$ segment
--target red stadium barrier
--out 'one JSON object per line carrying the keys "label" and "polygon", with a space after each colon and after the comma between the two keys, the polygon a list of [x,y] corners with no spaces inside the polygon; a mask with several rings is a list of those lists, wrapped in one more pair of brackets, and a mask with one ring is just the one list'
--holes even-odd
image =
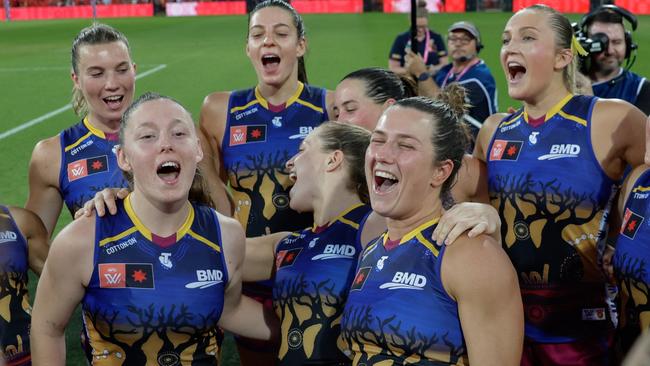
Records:
{"label": "red stadium barrier", "polygon": [[0,20],[3,21],[5,20],[5,11],[4,9],[0,9]]}
{"label": "red stadium barrier", "polygon": [[[466,4],[466,0],[448,0],[444,1],[440,0],[427,0],[428,5],[427,8],[432,13],[438,12],[459,13],[465,12]],[[383,0],[383,13],[406,13],[410,12],[411,5],[410,4],[410,0]]]}
{"label": "red stadium barrier", "polygon": [[295,0],[290,2],[299,13],[363,13],[363,0]]}
{"label": "red stadium barrier", "polygon": [[650,14],[650,0],[616,0],[615,3],[616,5],[624,8],[636,15],[641,14]]}
{"label": "red stadium barrier", "polygon": [[[11,20],[59,19],[82,18],[92,18],[93,15],[92,6],[67,6],[62,7],[50,6],[44,7],[14,7],[10,9],[10,14]],[[127,17],[148,17],[153,16],[153,4],[124,4],[122,5],[97,5],[97,18]],[[2,9],[2,19],[4,19],[5,13]]]}
{"label": "red stadium barrier", "polygon": [[166,12],[167,16],[195,16],[218,15],[223,15],[246,14],[246,5],[245,1],[226,1],[224,2],[190,2],[172,3],[170,2],[166,3]]}
{"label": "red stadium barrier", "polygon": [[544,4],[549,6],[553,8],[562,13],[582,13],[584,14],[589,12],[589,0],[574,0],[570,1],[564,0],[513,0],[513,13],[523,8],[537,4]]}

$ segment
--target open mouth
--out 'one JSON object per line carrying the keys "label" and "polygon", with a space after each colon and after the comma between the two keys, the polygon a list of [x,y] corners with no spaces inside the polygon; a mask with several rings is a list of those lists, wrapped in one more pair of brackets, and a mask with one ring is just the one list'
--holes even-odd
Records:
{"label": "open mouth", "polygon": [[297,180],[297,175],[294,171],[290,172],[289,177],[290,180],[295,183]]}
{"label": "open mouth", "polygon": [[522,65],[516,62],[508,62],[507,66],[509,79],[511,81],[519,81],[526,73],[526,68]]}
{"label": "open mouth", "polygon": [[262,63],[263,67],[267,70],[275,70],[279,65],[281,61],[281,59],[278,55],[272,54],[266,54],[262,56]]}
{"label": "open mouth", "polygon": [[103,98],[102,100],[106,103],[109,108],[114,109],[118,109],[122,104],[124,97],[123,95],[114,95],[116,96],[111,96]]}
{"label": "open mouth", "polygon": [[157,174],[163,181],[167,183],[171,183],[175,182],[179,175],[181,170],[180,164],[176,162],[172,161],[166,161],[158,166],[157,170]]}
{"label": "open mouth", "polygon": [[383,171],[375,171],[374,178],[374,188],[376,192],[381,193],[390,191],[399,181],[397,177],[390,173]]}

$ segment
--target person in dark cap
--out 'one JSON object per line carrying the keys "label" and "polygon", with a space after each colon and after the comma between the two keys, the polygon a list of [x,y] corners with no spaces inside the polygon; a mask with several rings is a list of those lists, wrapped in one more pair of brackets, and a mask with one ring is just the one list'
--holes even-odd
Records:
{"label": "person in dark cap", "polygon": [[[417,52],[423,59],[428,72],[434,73],[448,63],[446,56],[447,54],[442,36],[429,28],[428,23],[428,17],[427,2],[424,0],[418,0],[416,11],[416,26],[417,30],[416,41]],[[407,75],[408,71],[405,67],[405,55],[411,50],[410,33],[410,29],[396,36],[390,51],[388,63],[389,69],[399,75]]]}
{"label": "person in dark cap", "polygon": [[492,114],[497,112],[497,97],[495,81],[487,65],[477,56],[482,48],[481,38],[479,31],[474,24],[466,21],[455,22],[448,30],[447,45],[451,62],[434,74],[429,73],[421,56],[408,53],[406,65],[408,70],[418,81],[418,91],[420,95],[434,97],[446,86],[451,83],[457,82],[466,89],[468,102],[471,106],[464,119],[469,126],[473,136],[475,138],[484,120]]}

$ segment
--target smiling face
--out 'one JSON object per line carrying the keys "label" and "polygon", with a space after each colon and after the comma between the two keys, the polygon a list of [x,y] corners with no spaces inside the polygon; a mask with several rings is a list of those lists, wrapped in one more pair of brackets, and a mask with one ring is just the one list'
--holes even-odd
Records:
{"label": "smiling face", "polygon": [[526,101],[544,93],[550,84],[558,80],[562,80],[564,68],[571,62],[570,55],[567,63],[566,51],[559,52],[555,39],[555,33],[549,23],[549,15],[541,11],[529,9],[525,9],[512,16],[506,25],[502,37],[503,44],[501,49],[500,58],[507,82],[509,95],[514,99]]}
{"label": "smiling face", "polygon": [[73,72],[72,77],[75,87],[81,91],[88,106],[88,114],[91,121],[107,124],[111,122],[118,122],[126,108],[132,103],[135,86],[135,68],[130,57],[127,46],[122,41],[91,45],[82,45],[79,50],[78,61],[76,68],[77,72]]}
{"label": "smiling face", "polygon": [[336,115],[337,121],[350,123],[364,128],[370,131],[374,130],[378,120],[384,110],[385,106],[368,97],[366,93],[366,85],[364,81],[352,78],[348,78],[341,81],[338,85],[335,92],[335,103],[334,108]]}
{"label": "smiling face", "polygon": [[625,31],[623,25],[618,23],[607,23],[595,21],[589,28],[589,35],[593,35],[599,33],[603,33],[608,36],[609,41],[604,51],[592,57],[592,61],[597,70],[605,74],[612,74],[618,71],[625,57],[626,50],[625,37]]}
{"label": "smiling face", "polygon": [[437,169],[434,164],[434,154],[431,140],[432,126],[429,115],[412,108],[397,107],[392,106],[381,117],[372,135],[370,145],[366,154],[366,175],[368,182],[371,203],[373,210],[385,217],[398,220],[414,216],[427,209],[422,203],[435,199],[439,193],[439,188],[433,184]]}
{"label": "smiling face", "polygon": [[328,153],[322,151],[322,146],[318,134],[318,129],[316,129],[305,138],[301,144],[298,152],[285,164],[290,173],[289,176],[294,184],[290,191],[290,207],[299,212],[310,212],[314,210],[313,204],[314,200],[318,195],[319,184],[323,183],[325,170],[327,163]]}
{"label": "smiling face", "polygon": [[276,6],[269,6],[259,10],[250,17],[249,30],[246,52],[256,71],[259,81],[266,84],[279,86],[292,76],[297,78],[298,57],[303,56],[306,49],[306,40],[299,35],[292,16],[288,11]]}
{"label": "smiling face", "polygon": [[196,170],[197,165],[203,156],[191,117],[185,109],[175,102],[167,99],[157,99],[144,102],[132,111],[124,128],[121,146],[118,150],[118,163],[121,169],[132,172],[134,184],[134,192],[140,192],[152,202],[165,204],[170,203],[184,203],[187,199],[188,195]]}

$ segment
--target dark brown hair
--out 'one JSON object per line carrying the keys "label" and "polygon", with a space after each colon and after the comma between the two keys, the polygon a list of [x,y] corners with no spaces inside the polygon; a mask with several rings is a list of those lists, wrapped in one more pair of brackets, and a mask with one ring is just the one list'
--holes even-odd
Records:
{"label": "dark brown hair", "polygon": [[462,163],[469,137],[466,124],[462,121],[467,109],[465,98],[465,89],[456,83],[452,83],[443,89],[436,99],[419,96],[400,100],[394,106],[414,109],[429,115],[432,128],[431,142],[433,146],[434,164],[447,160],[451,160],[453,164],[452,172],[442,186],[440,197],[446,209],[452,201],[450,191],[455,183],[457,173]]}
{"label": "dark brown hair", "polygon": [[[257,4],[249,14],[248,23],[250,27],[250,21],[253,15],[258,11],[264,8],[271,7],[278,7],[290,13],[293,23],[297,30],[298,39],[304,39],[306,36],[306,32],[303,19],[293,6],[287,2],[282,0],[267,0]],[[304,56],[298,57],[298,80],[304,83],[308,83],[307,72],[304,57]]]}

